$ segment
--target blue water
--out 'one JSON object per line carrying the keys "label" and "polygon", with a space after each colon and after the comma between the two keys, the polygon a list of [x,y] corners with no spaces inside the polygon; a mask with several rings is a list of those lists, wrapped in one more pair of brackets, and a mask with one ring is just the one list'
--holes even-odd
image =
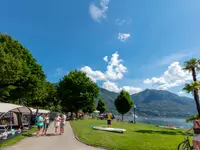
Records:
{"label": "blue water", "polygon": [[[175,118],[168,118],[152,117],[147,118],[145,117],[139,117],[139,115],[137,119],[136,117],[136,122],[143,123],[151,124],[156,125],[160,125],[165,126],[170,125],[175,126],[179,128],[191,128],[193,124],[194,123],[188,122],[190,123],[185,122],[185,119]],[[133,116],[124,116],[124,120],[127,121],[132,121],[134,120]],[[115,118],[119,118],[121,119],[119,115],[118,117]]]}

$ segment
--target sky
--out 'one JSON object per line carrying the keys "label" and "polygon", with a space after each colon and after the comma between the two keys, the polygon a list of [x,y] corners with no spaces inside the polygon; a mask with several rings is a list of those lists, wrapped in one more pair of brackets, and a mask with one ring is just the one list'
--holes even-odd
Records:
{"label": "sky", "polygon": [[0,32],[9,34],[15,39],[21,42],[32,54],[42,66],[47,76],[47,80],[54,83],[59,81],[63,76],[76,69],[86,72],[87,76],[89,77],[101,87],[114,92],[119,92],[123,89],[132,94],[139,92],[147,88],[152,89],[168,90],[177,94],[184,96],[191,96],[181,91],[185,83],[191,82],[191,74],[181,69],[186,61],[192,58],[200,58],[200,0],[150,0],[145,0],[141,1],[135,0],[58,0],[39,0],[29,1],[25,0],[15,1],[7,0],[1,2],[0,17]]}

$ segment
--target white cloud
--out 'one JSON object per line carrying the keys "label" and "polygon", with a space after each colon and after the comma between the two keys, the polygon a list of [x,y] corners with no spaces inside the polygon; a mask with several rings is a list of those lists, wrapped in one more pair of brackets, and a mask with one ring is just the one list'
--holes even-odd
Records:
{"label": "white cloud", "polygon": [[165,71],[163,75],[159,77],[152,77],[154,78],[144,80],[143,83],[148,84],[153,84],[157,86],[157,89],[166,90],[169,88],[182,85],[183,84],[192,79],[191,73],[190,73],[187,71],[182,70],[182,68],[179,63],[180,62],[174,62],[169,66],[167,71]]}
{"label": "white cloud", "polygon": [[108,56],[106,56],[103,58],[105,62],[108,62]]}
{"label": "white cloud", "polygon": [[100,5],[98,6],[97,7],[94,3],[90,4],[89,8],[89,12],[91,16],[95,21],[100,22],[101,20],[106,18],[106,14],[108,9],[108,5],[110,1],[111,0],[100,0]]}
{"label": "white cloud", "polygon": [[187,94],[183,91],[178,92],[179,95],[183,95]]}
{"label": "white cloud", "polygon": [[67,74],[67,72],[62,68],[57,68],[56,70],[56,74],[55,72],[54,76],[59,76],[60,77]]}
{"label": "white cloud", "polygon": [[92,70],[90,67],[86,66],[81,68],[81,71],[85,72],[88,76],[89,77],[94,81],[96,82],[96,81],[115,80],[122,79],[123,77],[123,75],[126,71],[127,73],[127,68],[122,64],[123,60],[119,59],[119,55],[116,51],[116,53],[112,54],[112,56],[109,62],[108,61],[107,55],[106,57],[105,55],[104,59],[107,63],[108,62],[107,69],[108,70],[104,73],[100,71],[96,70]]}
{"label": "white cloud", "polygon": [[120,26],[126,24],[131,24],[132,20],[133,19],[124,20],[126,19],[121,19],[117,18],[115,21],[115,24]]}
{"label": "white cloud", "polygon": [[127,39],[131,37],[132,36],[128,33],[118,33],[118,38],[121,42],[125,42]]}
{"label": "white cloud", "polygon": [[102,87],[110,91],[117,92],[118,93],[122,90],[124,90],[128,92],[130,93],[128,94],[132,94],[140,92],[141,90],[142,89],[131,86],[125,86],[119,87],[116,83],[108,81],[107,81],[105,82],[104,82]]}
{"label": "white cloud", "polygon": [[115,80],[119,80],[123,78],[125,72],[127,72],[127,68],[122,64],[123,60],[121,59],[119,59],[119,55],[116,51],[112,56],[110,60],[109,61],[107,56],[106,56],[102,59],[108,63],[107,68],[108,69],[104,72],[102,72],[98,70],[94,70],[88,66],[85,66],[80,69],[82,71],[86,73],[88,77],[89,77],[95,82],[100,81],[104,81],[102,87],[110,91],[116,92],[120,92],[123,89],[130,93],[131,94],[136,93],[142,91],[140,90],[142,89],[131,86],[124,86],[120,87],[115,83],[111,81]]}
{"label": "white cloud", "polygon": [[89,66],[85,66],[81,68],[81,71],[85,72],[89,78],[90,78],[95,82],[98,80],[106,80],[106,78],[105,74],[100,71],[96,70],[97,71],[93,71]]}
{"label": "white cloud", "polygon": [[105,89],[106,89],[110,91],[116,92],[116,93],[120,92],[120,91],[119,87],[113,82],[108,81],[104,82],[102,87]]}
{"label": "white cloud", "polygon": [[160,60],[156,62],[156,65],[160,66],[161,65],[168,65],[173,62],[181,60],[192,55],[193,53],[194,52],[189,52],[181,51],[183,52],[174,53],[165,57]]}

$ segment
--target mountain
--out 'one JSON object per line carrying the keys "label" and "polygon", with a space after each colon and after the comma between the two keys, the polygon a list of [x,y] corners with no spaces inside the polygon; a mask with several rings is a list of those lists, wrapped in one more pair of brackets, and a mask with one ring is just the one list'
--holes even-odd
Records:
{"label": "mountain", "polygon": [[[186,97],[181,97],[175,94],[168,91],[163,90],[159,90],[147,89],[139,93],[131,95],[132,101],[133,99],[135,106],[136,104],[136,114],[142,116],[152,116],[171,117],[187,117],[197,113],[195,103],[193,99]],[[119,94],[114,92],[111,92],[107,90],[100,88],[100,97],[103,98],[108,110],[109,110],[114,113],[118,113],[117,112],[114,105],[114,100],[116,99]]]}

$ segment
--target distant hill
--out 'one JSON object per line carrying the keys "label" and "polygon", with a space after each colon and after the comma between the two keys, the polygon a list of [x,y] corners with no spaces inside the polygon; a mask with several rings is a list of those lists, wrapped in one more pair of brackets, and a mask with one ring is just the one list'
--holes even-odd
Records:
{"label": "distant hill", "polygon": [[[195,103],[193,99],[186,97],[181,97],[175,94],[168,91],[163,90],[159,90],[147,89],[139,93],[131,95],[132,101],[133,99],[135,106],[136,104],[136,114],[142,116],[152,116],[171,117],[187,117],[197,113]],[[114,105],[114,101],[119,94],[114,92],[111,92],[107,90],[100,88],[100,97],[104,99],[106,105],[109,110],[114,113],[118,113],[117,112]]]}

